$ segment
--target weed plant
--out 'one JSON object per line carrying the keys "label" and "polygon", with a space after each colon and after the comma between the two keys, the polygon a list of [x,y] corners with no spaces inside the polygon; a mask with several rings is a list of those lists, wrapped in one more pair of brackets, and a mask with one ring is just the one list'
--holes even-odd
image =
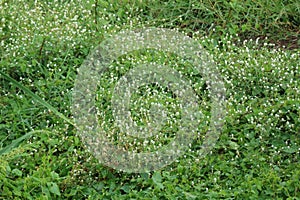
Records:
{"label": "weed plant", "polygon": [[[0,113],[0,199],[291,199],[300,199],[300,66],[299,33],[300,17],[300,3],[291,0],[223,1],[196,0],[156,1],[125,0],[67,1],[0,0]],[[90,51],[106,38],[122,29],[132,29],[151,26],[177,29],[196,39],[212,56],[224,80],[226,88],[227,108],[226,122],[221,135],[213,151],[203,159],[197,159],[197,152],[202,141],[195,141],[185,155],[172,164],[158,171],[138,174],[129,174],[113,170],[101,164],[87,151],[76,133],[71,112],[72,90],[78,69]],[[177,56],[150,52],[137,55],[133,54],[122,58],[112,66],[112,76],[107,75],[99,85],[97,105],[100,110],[105,112],[103,121],[108,131],[112,131],[109,123],[113,117],[107,108],[105,102],[109,97],[114,78],[127,71],[133,63],[146,62],[154,58],[163,62],[168,62],[188,76],[189,64],[179,60]],[[132,98],[146,109],[145,98],[148,102],[159,101],[163,105],[172,100],[172,94],[158,87],[143,88]],[[200,76],[191,76],[194,89],[201,98],[205,116],[209,117],[208,92]],[[294,46],[293,51],[277,44],[278,40],[285,40],[285,47]],[[141,110],[136,109],[134,118],[142,118]],[[204,123],[200,130],[206,132]],[[157,90],[161,95],[153,95]]]}

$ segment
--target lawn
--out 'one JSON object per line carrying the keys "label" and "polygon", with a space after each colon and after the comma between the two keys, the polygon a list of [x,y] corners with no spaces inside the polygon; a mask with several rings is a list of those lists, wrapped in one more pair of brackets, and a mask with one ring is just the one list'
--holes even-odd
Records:
{"label": "lawn", "polygon": [[[292,0],[223,1],[197,0],[155,1],[147,0],[92,0],[87,2],[76,0],[61,1],[57,0],[46,1],[0,0],[0,139],[0,199],[284,199],[300,199],[300,8],[300,3]],[[225,87],[223,125],[219,134],[214,136],[206,154],[201,154],[214,116],[211,90],[204,74],[195,70],[191,61],[172,52],[152,49],[134,50],[116,58],[102,74],[95,89],[95,110],[91,113],[97,116],[97,122],[104,136],[114,144],[134,153],[156,151],[180,137],[176,133],[182,128],[181,123],[186,110],[182,110],[180,98],[187,100],[187,95],[180,96],[180,92],[185,92],[184,80],[176,93],[165,85],[150,83],[137,87],[128,103],[131,119],[124,113],[118,119],[114,106],[127,105],[124,96],[114,94],[130,88],[122,77],[136,76],[134,69],[140,70],[139,65],[165,72],[160,78],[175,78],[178,71],[179,77],[190,83],[193,93],[198,99],[195,113],[201,113],[198,123],[188,130],[193,136],[183,154],[167,165],[151,171],[133,172],[139,166],[130,170],[108,159],[106,164],[101,160],[106,150],[101,149],[99,135],[87,135],[79,127],[94,122],[88,120],[81,124],[74,112],[74,95],[78,90],[77,84],[87,60],[98,46],[123,30],[143,30],[143,28],[161,28],[184,35],[186,42],[193,40],[207,52]],[[120,127],[131,120],[142,130],[129,129],[132,136]],[[143,132],[150,133],[157,129],[158,133],[149,136],[149,140],[139,136]],[[124,39],[117,44],[127,47],[132,40]],[[171,42],[162,40],[161,45],[175,46]],[[79,88],[84,88],[91,83],[88,79]],[[168,66],[167,72],[160,68],[155,66]],[[166,115],[167,120],[160,120]],[[146,75],[142,80],[148,80]],[[90,96],[84,93],[83,97]]]}

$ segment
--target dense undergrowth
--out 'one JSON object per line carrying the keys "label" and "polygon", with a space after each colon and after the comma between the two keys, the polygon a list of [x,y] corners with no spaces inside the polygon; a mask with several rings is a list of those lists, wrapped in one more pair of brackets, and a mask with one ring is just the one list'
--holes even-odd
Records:
{"label": "dense undergrowth", "polygon": [[[300,54],[299,47],[300,3],[291,0],[251,1],[187,1],[183,0],[171,1],[119,1],[115,0],[103,1],[43,1],[0,0],[0,87],[0,111],[0,199],[300,199],[300,162]],[[175,28],[195,39],[211,54],[224,80],[227,92],[227,112],[226,121],[220,138],[212,152],[201,160],[197,159],[196,149],[200,145],[196,142],[188,152],[176,162],[158,171],[139,174],[130,174],[116,171],[102,165],[85,149],[73,126],[71,110],[72,90],[78,69],[90,51],[108,36],[126,28],[132,29],[141,27],[154,27]],[[199,83],[194,90],[205,93],[205,88]],[[171,57],[170,63],[175,63],[177,58]],[[146,54],[145,60],[154,57]]]}

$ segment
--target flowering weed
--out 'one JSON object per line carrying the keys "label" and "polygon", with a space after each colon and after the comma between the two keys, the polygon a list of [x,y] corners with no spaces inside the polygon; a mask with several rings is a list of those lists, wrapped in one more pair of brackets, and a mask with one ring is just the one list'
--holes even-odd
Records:
{"label": "flowering weed", "polygon": [[[299,199],[300,162],[300,53],[298,48],[288,50],[258,39],[261,34],[269,35],[271,41],[284,38],[277,30],[286,30],[287,34],[295,35],[295,29],[299,24],[299,4],[293,1],[285,1],[281,4],[274,1],[264,1],[248,2],[243,5],[237,1],[226,3],[218,0],[213,4],[209,1],[176,1],[177,3],[166,1],[104,1],[100,0],[83,2],[75,0],[63,1],[40,1],[2,0],[0,4],[0,83],[1,87],[0,94],[0,199],[181,199]],[[71,110],[73,89],[78,69],[91,51],[105,39],[123,29],[145,28],[150,26],[177,28],[194,39],[209,52],[224,82],[226,90],[226,116],[222,132],[215,146],[205,157],[199,158],[199,152],[209,125],[212,105],[210,99],[209,86],[198,72],[194,71],[191,63],[175,54],[150,49],[143,51],[134,51],[115,60],[101,78],[95,94],[96,113],[100,124],[109,138],[124,149],[138,152],[155,150],[167,144],[174,139],[179,128],[178,121],[182,115],[178,96],[166,86],[151,84],[141,86],[133,93],[129,102],[132,118],[140,127],[157,128],[152,126],[147,126],[148,121],[157,123],[160,118],[152,114],[166,115],[166,123],[159,127],[162,131],[146,140],[142,138],[135,140],[113,126],[114,112],[112,105],[113,93],[119,79],[125,76],[137,64],[162,64],[170,66],[191,82],[193,90],[199,99],[198,103],[202,115],[196,131],[199,134],[188,147],[186,152],[172,163],[157,171],[135,174],[120,172],[99,163],[92,154],[88,152],[76,133]]]}

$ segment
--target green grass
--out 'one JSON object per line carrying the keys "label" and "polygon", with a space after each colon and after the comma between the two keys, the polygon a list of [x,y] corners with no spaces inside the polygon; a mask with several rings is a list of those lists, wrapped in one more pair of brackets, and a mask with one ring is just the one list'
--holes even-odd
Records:
{"label": "green grass", "polygon": [[[127,0],[91,1],[87,4],[80,1],[50,1],[44,4],[42,1],[0,0],[0,113],[0,199],[300,199],[300,161],[300,52],[299,48],[300,4],[295,1],[272,0],[268,1],[193,1],[151,1]],[[213,57],[224,80],[227,91],[227,112],[226,121],[221,135],[213,151],[203,159],[196,159],[201,140],[194,142],[190,150],[176,162],[158,171],[148,173],[132,174],[116,171],[101,164],[86,149],[76,133],[71,112],[72,94],[77,71],[90,51],[108,36],[124,28],[149,27],[176,28],[199,41]],[[112,66],[113,77],[120,77],[135,63],[148,62],[156,59],[163,63],[167,62],[188,75],[188,65],[173,55],[143,53],[123,57]],[[113,116],[105,102],[111,98],[109,91],[113,82],[107,73],[100,86],[106,90],[96,104],[105,112],[104,120],[107,130],[113,131],[109,123]],[[208,101],[207,90],[203,85],[202,77],[196,75],[191,77],[196,92],[203,100],[202,105],[205,109]],[[142,89],[134,96],[139,103],[157,101]],[[163,105],[170,98],[170,92],[157,97]],[[285,48],[276,41],[284,41],[285,46],[294,48]],[[208,125],[204,123],[201,131],[205,132]],[[136,119],[141,116],[136,108]],[[205,116],[209,116],[209,111],[204,111]]]}

